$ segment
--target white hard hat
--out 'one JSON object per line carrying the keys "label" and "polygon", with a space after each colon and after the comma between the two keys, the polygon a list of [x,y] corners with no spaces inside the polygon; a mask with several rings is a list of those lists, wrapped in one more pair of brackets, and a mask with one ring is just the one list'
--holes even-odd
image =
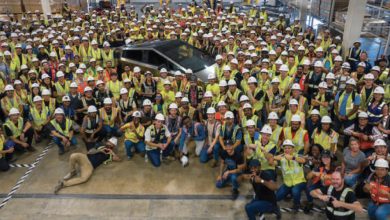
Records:
{"label": "white hard hat", "polygon": [[358,117],[359,118],[368,118],[368,116],[367,112],[361,111],[363,112],[359,112]]}
{"label": "white hard hat", "polygon": [[149,99],[145,99],[143,102],[143,106],[151,106],[152,104],[150,100]]}
{"label": "white hard hat", "polygon": [[11,108],[8,115],[10,116],[13,115],[20,114],[19,110],[15,108]]}
{"label": "white hard hat", "polygon": [[257,83],[257,81],[255,77],[251,76],[251,78],[250,76],[247,83],[249,84],[253,83]]}
{"label": "white hard hat", "polygon": [[56,76],[57,78],[64,77],[64,73],[62,71],[58,71],[56,74]]}
{"label": "white hard hat", "polygon": [[128,90],[125,88],[121,88],[120,91],[120,95],[124,94],[128,94]]}
{"label": "white hard hat", "polygon": [[314,63],[314,67],[323,67],[323,65],[322,61],[317,61]]}
{"label": "white hard hat", "polygon": [[24,64],[22,65],[21,66],[21,70],[25,70],[28,69],[28,66]]}
{"label": "white hard hat", "polygon": [[388,161],[384,159],[380,158],[381,159],[376,160],[375,165],[375,167],[384,168],[389,168]]}
{"label": "white hard hat", "polygon": [[224,116],[224,118],[227,118],[234,119],[234,115],[233,112],[229,111],[227,111]]}
{"label": "white hard hat", "polygon": [[278,77],[274,77],[271,81],[271,84],[276,83],[280,83],[280,81]]}
{"label": "white hard hat", "polygon": [[295,147],[295,146],[291,140],[287,139],[285,141],[284,139],[283,146],[290,146]]}
{"label": "white hard hat", "polygon": [[5,91],[13,91],[14,89],[15,88],[11,85],[6,85],[5,87]]}
{"label": "white hard hat", "polygon": [[97,80],[96,85],[97,86],[101,84],[103,84],[105,83],[101,80]]}
{"label": "white hard hat", "polygon": [[169,109],[177,109],[178,107],[176,103],[172,103],[169,105]]}
{"label": "white hard hat", "polygon": [[239,102],[249,101],[249,100],[248,96],[244,95],[242,95],[239,100]]}
{"label": "white hard hat", "polygon": [[89,106],[87,111],[88,113],[92,113],[97,112],[97,108],[93,105]]}
{"label": "white hard hat", "polygon": [[174,75],[177,76],[182,76],[182,73],[179,71],[175,71]]}
{"label": "white hard hat", "polygon": [[333,73],[329,72],[326,76],[326,79],[335,79],[335,75]]}
{"label": "white hard hat", "polygon": [[211,107],[210,106],[207,110],[207,114],[215,114],[216,112],[215,108]]}
{"label": "white hard hat", "polygon": [[212,92],[210,91],[206,91],[204,94],[205,99],[206,98],[210,98],[213,97]]}
{"label": "white hard hat", "polygon": [[231,70],[230,66],[226,65],[223,67],[223,71],[231,71]]}
{"label": "white hard hat", "polygon": [[342,62],[343,61],[342,57],[338,55],[338,56],[335,57],[334,61],[337,62]]}
{"label": "white hard hat", "polygon": [[228,81],[228,86],[232,86],[237,85],[235,80],[231,79]]}
{"label": "white hard hat", "polygon": [[364,78],[366,80],[374,80],[374,75],[370,73],[369,73],[365,75]]}
{"label": "white hard hat", "polygon": [[349,78],[351,79],[347,80],[346,84],[352,85],[356,86],[356,82],[353,78]]}
{"label": "white hard hat", "polygon": [[218,54],[218,56],[217,54],[215,60],[219,60],[223,58],[222,56]]}
{"label": "white hard hat", "polygon": [[211,74],[208,74],[208,80],[213,79],[217,78],[215,77],[217,76],[213,73],[209,73]]}
{"label": "white hard hat", "polygon": [[255,124],[254,120],[250,119],[248,121],[247,119],[246,126],[246,127],[255,126],[257,125]]}
{"label": "white hard hat", "polygon": [[163,82],[164,86],[167,85],[171,85],[171,82],[168,80],[164,80]]}
{"label": "white hard hat", "polygon": [[189,102],[189,99],[187,97],[183,97],[181,100],[181,102]]}
{"label": "white hard hat", "polygon": [[69,96],[66,95],[62,97],[62,101],[64,102],[67,101],[71,101]]}
{"label": "white hard hat", "polygon": [[111,98],[105,98],[103,102],[103,104],[107,105],[105,104],[109,105],[113,103],[112,102]]}
{"label": "white hard hat", "polygon": [[269,113],[269,114],[267,119],[270,120],[278,120],[279,118],[277,114],[278,113],[273,112]]}
{"label": "white hard hat", "polygon": [[23,83],[19,80],[15,80],[14,83],[14,85],[21,85]]}
{"label": "white hard hat", "polygon": [[43,100],[41,96],[36,96],[33,98],[33,102],[39,102]]}
{"label": "white hard hat", "polygon": [[72,82],[70,85],[70,88],[78,88],[78,86],[76,82]]}
{"label": "white hard hat", "polygon": [[42,96],[51,95],[51,94],[50,90],[46,89],[45,88],[42,92]]}
{"label": "white hard hat", "polygon": [[292,116],[291,122],[301,122],[301,117],[298,115],[296,114]]}
{"label": "white hard hat", "polygon": [[374,143],[374,146],[387,146],[386,142],[382,139],[376,139]]}
{"label": "white hard hat", "polygon": [[261,133],[272,135],[272,128],[268,125],[264,125],[262,129],[261,128]]}
{"label": "white hard hat", "polygon": [[84,88],[84,93],[89,91],[93,91],[91,87],[88,86]]}
{"label": "white hard hat", "polygon": [[326,82],[321,82],[318,87],[321,88],[327,89],[328,87]]}
{"label": "white hard hat", "polygon": [[39,84],[38,83],[34,83],[30,86],[33,88],[39,88]]}
{"label": "white hard hat", "polygon": [[377,94],[385,94],[384,88],[380,86],[377,86],[374,90],[374,92],[372,93]]}
{"label": "white hard hat", "polygon": [[284,64],[282,64],[279,69],[279,71],[283,71],[288,72],[289,70],[288,66]]}
{"label": "white hard hat", "polygon": [[323,116],[321,120],[321,123],[332,123],[332,121],[330,117],[328,116]]}
{"label": "white hard hat", "polygon": [[226,105],[225,101],[222,100],[218,102],[217,107],[226,106]]}
{"label": "white hard hat", "polygon": [[179,98],[183,97],[183,96],[182,92],[178,91],[180,92],[176,92],[175,97],[175,98]]}
{"label": "white hard hat", "polygon": [[140,118],[141,117],[141,113],[138,111],[136,111],[132,113],[132,116],[135,117]]}
{"label": "white hard hat", "polygon": [[57,108],[56,110],[55,108],[54,115],[59,114],[65,114],[62,108]]}
{"label": "white hard hat", "polygon": [[219,86],[222,87],[226,87],[227,86],[227,82],[225,80],[221,80],[219,83]]}
{"label": "white hard hat", "polygon": [[292,86],[291,90],[301,90],[301,88],[299,84],[298,83],[294,83]]}
{"label": "white hard hat", "polygon": [[[44,73],[43,75],[42,73],[41,79],[43,80],[47,78],[51,78],[50,77],[48,74]],[[57,72],[57,74],[58,74],[58,73]],[[58,77],[58,76],[57,75],[57,77]]]}
{"label": "white hard hat", "polygon": [[298,101],[296,99],[292,99],[289,101],[289,105],[298,105]]}
{"label": "white hard hat", "polygon": [[320,115],[320,113],[317,109],[313,109],[310,114],[311,115]]}
{"label": "white hard hat", "polygon": [[360,62],[359,64],[358,62],[358,67],[364,67],[365,69],[366,65],[365,62]]}
{"label": "white hard hat", "polygon": [[117,146],[117,138],[116,137],[112,137],[107,141],[109,142],[115,146]]}
{"label": "white hard hat", "polygon": [[160,113],[158,113],[155,117],[156,120],[163,121],[165,120],[164,115]]}
{"label": "white hard hat", "polygon": [[252,107],[250,103],[245,103],[243,107],[243,109],[249,109],[247,108],[251,109]]}

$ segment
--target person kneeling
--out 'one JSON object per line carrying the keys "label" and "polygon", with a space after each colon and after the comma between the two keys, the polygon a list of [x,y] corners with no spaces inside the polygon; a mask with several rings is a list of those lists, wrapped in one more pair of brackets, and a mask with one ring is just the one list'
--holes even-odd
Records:
{"label": "person kneeling", "polygon": [[59,108],[57,108],[54,113],[54,117],[55,118],[50,121],[50,126],[51,134],[53,137],[54,142],[56,143],[59,149],[59,155],[61,155],[65,153],[65,151],[68,151],[71,145],[75,145],[77,144],[77,140],[76,139],[73,135],[72,121],[70,119],[66,118],[65,117],[63,109]]}

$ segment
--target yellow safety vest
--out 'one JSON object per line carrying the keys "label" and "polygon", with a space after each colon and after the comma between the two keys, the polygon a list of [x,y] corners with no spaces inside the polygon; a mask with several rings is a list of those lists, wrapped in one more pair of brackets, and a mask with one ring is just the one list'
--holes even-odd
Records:
{"label": "yellow safety vest", "polygon": [[100,115],[103,120],[103,124],[106,125],[108,125],[112,127],[114,126],[116,119],[118,115],[118,109],[114,107],[112,107],[111,114],[109,116],[103,106],[99,111]]}
{"label": "yellow safety vest", "polygon": [[72,121],[70,119],[66,118],[64,118],[65,122],[65,130],[63,130],[60,124],[54,119],[53,118],[50,122],[58,133],[67,137],[69,137],[70,130],[72,126]]}
{"label": "yellow safety vest", "polygon": [[11,108],[14,108],[19,109],[19,105],[21,104],[21,101],[19,97],[20,96],[14,95],[15,96],[11,99],[6,96],[1,100],[2,107],[6,109],[9,112]]}
{"label": "yellow safety vest", "polygon": [[[137,137],[134,131],[130,131],[130,129],[129,128],[132,123],[134,127],[133,121],[123,126],[125,129],[125,140],[128,140],[134,143],[139,143],[137,142],[142,141],[137,138]],[[140,125],[135,129],[137,133],[141,136],[143,136],[145,129],[143,125],[142,124],[138,124]]]}
{"label": "yellow safety vest", "polygon": [[[330,115],[328,113],[328,108],[321,105],[319,107],[320,116],[322,117],[326,115]],[[317,94],[315,98],[317,100],[321,102],[324,102],[325,100],[325,94]],[[314,109],[313,106],[311,106],[310,111],[312,111]]]}
{"label": "yellow safety vest", "polygon": [[[280,135],[283,129],[281,126],[277,125],[275,126],[277,126],[272,132],[272,136],[271,134],[270,140],[276,144],[278,143]],[[277,150],[279,153],[280,148],[277,144]]]}
{"label": "yellow safety vest", "polygon": [[314,144],[319,144],[326,150],[330,150],[332,142],[333,143],[335,142],[332,140],[338,140],[338,134],[339,133],[335,132],[332,128],[330,134],[327,133],[321,130],[321,132],[320,133],[316,132],[318,131],[318,128],[314,128],[316,129],[313,131],[312,137]]}
{"label": "yellow safety vest", "polygon": [[[4,135],[0,135],[0,151],[3,151],[5,140],[5,139]],[[0,154],[0,158],[4,157],[3,156],[3,154]]]}
{"label": "yellow safety vest", "polygon": [[304,138],[307,132],[307,131],[302,128],[299,128],[295,133],[294,137],[293,139],[292,134],[291,127],[288,127],[284,128],[284,135],[285,139],[288,139],[292,141],[295,146],[295,152],[298,152],[303,149],[305,144],[304,142]]}
{"label": "yellow safety vest", "polygon": [[23,119],[24,118],[20,117],[18,119],[18,125],[16,126],[11,120],[7,119],[7,121],[5,123],[6,126],[10,129],[12,133],[12,137],[16,138],[20,136],[22,134],[24,125],[23,123]]}
{"label": "yellow safety vest", "polygon": [[108,82],[108,87],[109,91],[111,91],[114,97],[114,98],[118,100],[120,97],[120,90],[122,86],[122,85],[121,81],[117,80],[118,81],[114,82],[111,80],[109,81]]}
{"label": "yellow safety vest", "polygon": [[[292,114],[290,109],[288,109],[285,114],[285,118],[287,126],[291,126],[291,121],[293,114]],[[302,112],[298,110],[295,114],[299,115],[302,118],[300,119],[305,119],[305,114]]]}
{"label": "yellow safety vest", "polygon": [[70,86],[69,82],[65,80],[64,86],[63,84],[62,86],[58,80],[55,84],[54,84],[58,95],[59,94],[63,94],[57,96],[57,100],[55,100],[59,103],[62,103],[62,96],[63,98],[64,94],[68,94],[70,89],[69,86]]}
{"label": "yellow safety vest", "polygon": [[[298,161],[292,160],[288,160],[284,157],[283,157],[280,162],[284,184],[289,187],[291,187],[301,183],[306,182],[302,165],[297,162]],[[298,156],[296,153],[294,156]]]}
{"label": "yellow safety vest", "polygon": [[239,106],[239,95],[241,92],[237,87],[234,93],[235,94],[231,94],[231,93],[230,89],[227,93],[227,97],[235,101],[234,103],[230,105],[230,110],[235,111],[233,110],[238,110]]}
{"label": "yellow safety vest", "polygon": [[[355,92],[354,91],[350,94],[349,95],[347,100],[346,109],[346,115],[347,115],[353,110],[354,106],[354,100],[352,99],[352,95],[353,97]],[[338,109],[340,110],[342,102],[346,93],[345,91],[344,91],[339,98],[338,105]],[[356,113],[354,114],[347,118],[350,120],[352,120],[356,118]]]}
{"label": "yellow safety vest", "polygon": [[255,157],[260,160],[261,164],[261,170],[275,170],[275,166],[274,165],[270,165],[267,160],[264,153],[261,151],[261,147],[265,148],[265,151],[268,152],[272,150],[272,149],[276,147],[274,143],[271,140],[264,146],[261,145],[261,134],[259,138],[259,139],[255,141],[256,147],[256,155]]}
{"label": "yellow safety vest", "polygon": [[40,130],[42,127],[42,126],[46,120],[47,120],[49,111],[48,107],[44,106],[42,106],[42,110],[39,112],[36,108],[36,107],[31,108],[31,114],[33,119],[32,124],[33,128],[36,129]]}

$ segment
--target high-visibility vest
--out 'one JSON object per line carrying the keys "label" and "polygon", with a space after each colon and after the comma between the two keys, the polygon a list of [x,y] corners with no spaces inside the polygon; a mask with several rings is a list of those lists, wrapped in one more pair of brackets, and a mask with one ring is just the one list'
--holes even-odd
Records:
{"label": "high-visibility vest", "polygon": [[100,49],[99,48],[95,49],[91,47],[89,51],[89,55],[90,57],[95,59],[96,61],[100,61],[102,58],[102,54]]}
{"label": "high-visibility vest", "polygon": [[[272,134],[270,138],[271,142],[272,141],[276,144],[278,143],[280,135],[283,129],[284,128],[278,125],[277,124],[275,129],[273,129]],[[281,150],[279,148],[281,147],[277,146],[277,151]]]}
{"label": "high-visibility vest", "polygon": [[[314,144],[319,144],[326,150],[330,150],[332,142],[333,143],[335,142],[332,140],[337,140],[339,135],[337,135],[339,134],[332,129],[331,130],[329,135],[328,133],[321,130],[320,134],[319,132],[318,134],[318,128],[315,128],[313,132],[312,137]],[[335,143],[336,145],[338,144],[336,143]]]}
{"label": "high-visibility vest", "polygon": [[42,110],[39,112],[36,108],[36,107],[31,108],[31,114],[33,119],[32,124],[33,128],[36,129],[40,130],[42,127],[42,126],[46,121],[48,117],[49,110],[46,106],[42,106]]}
{"label": "high-visibility vest", "polygon": [[370,194],[371,198],[376,205],[383,204],[389,204],[390,202],[388,195],[387,195],[381,192],[383,191],[389,193],[390,193],[390,189],[389,184],[390,180],[390,176],[388,175],[385,176],[383,182],[381,183],[375,178],[375,174],[373,172],[368,179],[369,179],[370,190]]}
{"label": "high-visibility vest", "polygon": [[69,82],[65,80],[64,83],[64,85],[60,85],[62,84],[58,81],[54,84],[57,92],[57,94],[63,94],[61,95],[57,95],[56,101],[58,102],[56,103],[62,103],[62,97],[67,94],[68,94],[70,89],[69,86],[70,86]]}
{"label": "high-visibility vest", "polygon": [[291,110],[289,109],[288,109],[285,114],[285,118],[287,126],[291,126],[291,122],[292,116],[296,114],[300,116],[301,119],[305,119],[305,114],[302,112],[298,110],[295,114],[292,114]]}
{"label": "high-visibility vest", "polygon": [[[326,209],[335,216],[348,216],[354,213],[354,211],[352,210],[347,209],[343,208],[333,208],[333,206],[329,206],[327,202],[327,204]],[[341,202],[345,202],[345,199],[346,197],[349,192],[353,192],[353,190],[349,188],[345,188],[341,194],[339,201]],[[330,196],[331,196],[334,189],[335,188],[331,185],[330,185],[327,191],[327,195]]]}
{"label": "high-visibility vest", "polygon": [[300,127],[295,133],[294,137],[292,137],[292,132],[291,127],[288,127],[284,128],[284,135],[285,139],[288,139],[292,141],[295,146],[295,152],[299,152],[300,150],[304,149],[305,141],[304,143],[304,138],[307,132],[306,130]]}
{"label": "high-visibility vest", "polygon": [[256,115],[252,115],[252,117],[248,118],[246,116],[242,117],[241,122],[241,126],[244,128],[246,128],[246,124],[249,119],[252,119],[255,123],[255,127],[257,127],[258,120],[258,116]]}
{"label": "high-visibility vest", "polygon": [[114,83],[111,79],[107,84],[109,91],[111,91],[114,97],[114,98],[118,100],[120,97],[120,90],[122,87],[122,82],[118,80],[117,79]]}
{"label": "high-visibility vest", "polygon": [[64,118],[65,122],[65,130],[63,130],[61,126],[56,120],[57,119],[53,119],[49,122],[52,124],[56,131],[57,132],[64,136],[69,137],[70,130],[72,127],[72,121],[70,119],[66,118]]}
{"label": "high-visibility vest", "polygon": [[18,123],[17,126],[10,120],[8,118],[4,125],[8,127],[11,131],[12,133],[12,137],[16,138],[20,136],[22,134],[24,126],[23,119],[22,117],[19,117],[17,123]]}
{"label": "high-visibility vest", "polygon": [[276,147],[274,143],[270,140],[265,146],[262,146],[261,141],[261,134],[260,137],[255,141],[256,147],[255,158],[261,161],[261,170],[275,170],[275,166],[274,165],[270,165],[267,160],[264,153],[262,152],[261,147],[265,148],[265,152],[269,152]]}
{"label": "high-visibility vest", "polygon": [[[292,160],[288,160],[284,157],[283,156],[280,162],[283,179],[284,184],[289,187],[305,182],[306,182],[304,175],[304,171],[302,165],[297,162],[298,161]],[[296,153],[294,156],[298,156]]]}
{"label": "high-visibility vest", "polygon": [[102,109],[99,109],[100,116],[103,120],[104,125],[108,125],[112,127],[114,126],[116,119],[118,116],[118,109],[114,107],[112,107],[111,113],[112,114],[108,115],[104,107],[100,108]]}
{"label": "high-visibility vest", "polygon": [[252,139],[249,133],[244,134],[244,144],[246,145],[255,144],[258,139],[259,141],[260,133],[256,131],[255,131],[254,135],[253,139],[254,138],[253,142]]}
{"label": "high-visibility vest", "polygon": [[14,108],[19,109],[19,105],[21,104],[21,101],[19,97],[15,95],[14,96],[11,100],[10,98],[6,96],[2,99],[1,100],[1,104],[2,108],[4,108],[9,112],[11,108]]}
{"label": "high-visibility vest", "polygon": [[[354,106],[355,91],[353,91],[348,97],[346,107],[346,115],[347,115],[353,110]],[[338,109],[340,110],[342,102],[343,102],[344,97],[346,93],[346,91],[344,91],[340,96],[338,102]],[[350,120],[352,120],[356,118],[356,113],[347,118]]]}
{"label": "high-visibility vest", "polygon": [[49,104],[47,106],[44,101],[42,101],[43,103],[43,107],[48,107],[50,112],[54,112],[56,104],[55,100],[54,98],[50,98]]}
{"label": "high-visibility vest", "polygon": [[375,88],[373,87],[371,92],[369,96],[367,98],[366,95],[366,89],[363,85],[363,88],[362,88],[360,93],[361,101],[360,109],[364,111],[367,111],[368,103],[370,103],[373,97],[373,92]]}
{"label": "high-visibility vest", "polygon": [[238,110],[239,106],[239,98],[240,94],[242,94],[240,90],[237,87],[234,93],[235,94],[231,94],[231,93],[230,89],[227,93],[227,97],[230,99],[235,101],[234,103],[230,105],[230,110],[235,111],[233,110]]}
{"label": "high-visibility vest", "polygon": [[[4,147],[5,139],[4,135],[0,135],[0,151],[3,151]],[[0,154],[0,158],[4,157],[3,156],[3,154]]]}
{"label": "high-visibility vest", "polygon": [[[320,108],[319,109],[320,115],[322,117],[326,115],[329,115],[328,110],[328,108],[321,105],[319,106],[317,106],[316,109]],[[325,100],[325,94],[322,94],[318,93],[315,98],[317,100],[321,102],[324,102]],[[311,105],[310,111],[314,109],[313,105],[312,107]]]}
{"label": "high-visibility vest", "polygon": [[[125,132],[125,140],[129,140],[134,143],[137,143],[142,140],[138,139],[134,131],[130,131],[129,126],[135,126],[133,122],[130,122],[123,126],[126,127]],[[143,125],[141,124],[140,123],[136,129],[135,127],[136,132],[141,136],[143,136],[145,130]]]}
{"label": "high-visibility vest", "polygon": [[[233,132],[231,136],[232,137],[226,137],[228,139],[232,140],[234,144],[236,141],[236,137],[237,133],[239,130],[240,128],[241,130],[240,126],[236,125],[233,125]],[[225,139],[226,132],[226,124],[224,125],[222,125],[221,128],[220,136],[224,139]]]}

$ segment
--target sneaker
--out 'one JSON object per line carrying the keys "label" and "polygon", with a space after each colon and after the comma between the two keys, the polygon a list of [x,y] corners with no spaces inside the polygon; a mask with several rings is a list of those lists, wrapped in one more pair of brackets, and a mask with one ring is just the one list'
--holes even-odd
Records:
{"label": "sneaker", "polygon": [[218,163],[218,161],[214,159],[212,159],[212,161],[210,163],[210,167],[213,168],[217,167]]}
{"label": "sneaker", "polygon": [[63,181],[59,181],[59,183],[55,186],[54,193],[54,194],[58,194],[59,190],[61,190],[64,186]]}
{"label": "sneaker", "polygon": [[238,198],[239,194],[239,193],[238,189],[233,189],[232,192],[232,200],[236,200]]}
{"label": "sneaker", "polygon": [[63,179],[65,180],[69,180],[70,179],[77,174],[76,170],[74,170],[70,172],[65,176],[64,177]]}
{"label": "sneaker", "polygon": [[282,214],[279,206],[277,206],[277,207],[274,213],[275,213],[276,217],[277,220],[283,219],[282,218]]}

